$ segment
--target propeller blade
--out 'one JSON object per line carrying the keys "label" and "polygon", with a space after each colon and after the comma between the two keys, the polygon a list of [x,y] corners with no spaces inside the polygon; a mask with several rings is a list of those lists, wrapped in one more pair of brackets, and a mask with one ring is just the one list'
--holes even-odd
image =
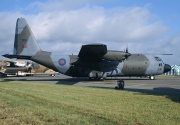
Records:
{"label": "propeller blade", "polygon": [[128,44],[126,47],[126,51],[124,52],[128,53]]}
{"label": "propeller blade", "polygon": [[161,54],[164,55],[174,55],[172,54]]}
{"label": "propeller blade", "polygon": [[127,45],[125,50],[126,54],[125,58],[126,57],[127,58],[132,55],[128,52],[128,45]]}

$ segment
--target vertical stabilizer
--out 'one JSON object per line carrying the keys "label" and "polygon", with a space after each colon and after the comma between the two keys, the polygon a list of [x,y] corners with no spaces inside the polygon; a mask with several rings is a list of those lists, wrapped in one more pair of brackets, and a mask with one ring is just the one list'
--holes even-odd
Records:
{"label": "vertical stabilizer", "polygon": [[31,30],[26,20],[24,19],[26,18],[18,18],[16,24],[15,34],[14,45],[14,49],[13,54],[16,55],[21,55],[32,56],[36,54],[40,49]]}

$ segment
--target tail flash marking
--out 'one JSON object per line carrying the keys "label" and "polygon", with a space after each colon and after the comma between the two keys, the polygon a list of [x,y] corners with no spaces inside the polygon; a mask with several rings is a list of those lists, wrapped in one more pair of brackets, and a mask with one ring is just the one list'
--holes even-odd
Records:
{"label": "tail flash marking", "polygon": [[22,48],[27,48],[27,44],[22,44]]}

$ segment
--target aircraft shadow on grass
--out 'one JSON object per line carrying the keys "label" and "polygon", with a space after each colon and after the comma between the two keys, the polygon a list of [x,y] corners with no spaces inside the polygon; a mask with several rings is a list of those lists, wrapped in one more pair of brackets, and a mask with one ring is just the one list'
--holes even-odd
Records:
{"label": "aircraft shadow on grass", "polygon": [[[126,88],[125,86],[124,90],[116,90],[119,91],[123,91],[136,92],[141,93],[147,95],[163,96],[164,96],[174,102],[179,103],[180,103],[180,89],[178,89],[167,87],[158,87],[151,89],[146,89],[130,88]],[[87,86],[90,87],[95,88],[108,89],[112,89],[112,87],[108,87],[94,86]]]}
{"label": "aircraft shadow on grass", "polygon": [[[83,77],[79,77],[77,78],[71,78],[59,79],[59,80],[56,84],[71,85],[73,85],[79,82],[87,83],[96,82],[97,81],[98,82],[102,82],[103,84],[103,80],[98,81],[93,79],[91,80],[87,79],[89,78]],[[108,80],[119,80],[116,78],[108,78],[110,79],[105,79]],[[126,79],[129,80],[148,80],[146,79]],[[110,88],[107,87],[107,89],[113,89],[109,87]],[[124,78],[123,80],[125,80]],[[43,79],[42,81],[44,81]]]}
{"label": "aircraft shadow on grass", "polygon": [[[156,87],[152,89],[147,89],[131,88],[126,88],[126,85],[124,89],[125,90],[114,90],[117,91],[124,91],[137,92],[147,95],[166,96],[165,97],[172,100],[173,102],[180,103],[180,89],[173,88],[167,87]],[[83,82],[84,84],[88,83],[87,84],[95,81],[96,80],[92,80],[90,81],[89,79],[85,78],[71,78],[59,79],[49,78],[47,79],[43,78],[39,78],[37,79],[27,79],[29,80],[25,79],[4,79],[3,83],[4,82],[11,81],[30,81],[28,82],[35,81],[57,81],[56,84],[63,85],[73,85],[79,82]],[[89,87],[93,88],[110,89],[115,89],[112,87],[104,87],[101,85],[96,85],[96,86],[92,84],[92,85],[90,84],[86,86]],[[128,80],[146,80],[144,79],[125,79]],[[116,79],[107,79],[110,80],[118,80]],[[124,78],[123,80],[125,80]],[[102,82],[103,84],[103,81]]]}
{"label": "aircraft shadow on grass", "polygon": [[169,99],[170,99],[175,102],[180,103],[180,89],[178,89],[167,87],[156,87],[151,90],[145,89],[139,89],[129,88],[125,89],[125,91],[138,92],[142,93],[143,94],[149,95],[164,96]]}
{"label": "aircraft shadow on grass", "polygon": [[6,80],[6,76],[3,81],[3,82],[14,81],[20,81],[35,82],[40,82],[47,81],[45,82],[49,81],[50,84],[52,80],[53,81],[57,81],[56,84],[69,85],[73,85],[79,82],[88,82],[90,81],[86,78],[69,78],[61,79],[63,78],[59,79],[52,77],[48,77],[47,79],[45,75],[44,77],[42,76],[37,78],[36,76],[33,76],[33,79],[31,79],[20,77],[19,78],[17,77],[7,78]]}
{"label": "aircraft shadow on grass", "polygon": [[[180,103],[180,89],[178,89],[167,87],[156,87],[152,89],[146,89],[130,88],[126,88],[126,85],[124,90],[117,90],[120,91],[126,91],[137,92],[148,95],[164,96],[169,99],[170,99],[175,102],[178,103]],[[79,82],[84,82],[84,84],[92,82],[90,81],[86,78],[67,78],[69,79],[64,79],[58,80],[60,81],[55,84],[71,85],[73,85]],[[96,86],[90,85],[86,87],[96,88],[107,89],[115,89],[111,87]],[[139,78],[131,79],[126,78],[122,80],[146,80],[148,79],[143,79]],[[107,79],[110,80],[118,80],[116,79]],[[94,81],[96,80],[91,80]]]}

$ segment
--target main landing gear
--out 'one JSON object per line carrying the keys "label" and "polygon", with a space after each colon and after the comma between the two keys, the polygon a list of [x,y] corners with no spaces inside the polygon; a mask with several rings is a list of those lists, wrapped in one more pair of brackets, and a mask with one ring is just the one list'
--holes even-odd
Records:
{"label": "main landing gear", "polygon": [[118,90],[123,90],[124,88],[124,83],[125,85],[124,80],[121,80],[121,79],[117,81],[117,86],[114,88]]}

